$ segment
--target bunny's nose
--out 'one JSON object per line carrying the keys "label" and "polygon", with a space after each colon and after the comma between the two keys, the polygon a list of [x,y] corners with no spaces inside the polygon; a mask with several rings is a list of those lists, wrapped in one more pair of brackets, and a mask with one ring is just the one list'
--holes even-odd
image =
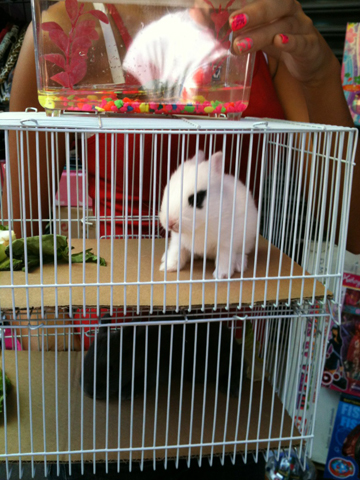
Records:
{"label": "bunny's nose", "polygon": [[173,219],[169,218],[168,225],[169,230],[171,230],[177,233],[179,232],[179,225],[178,221]]}

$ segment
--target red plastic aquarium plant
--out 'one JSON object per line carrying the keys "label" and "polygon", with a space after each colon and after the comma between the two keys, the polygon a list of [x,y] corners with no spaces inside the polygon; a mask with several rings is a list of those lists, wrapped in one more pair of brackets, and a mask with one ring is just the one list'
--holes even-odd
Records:
{"label": "red plastic aquarium plant", "polygon": [[71,29],[67,35],[57,22],[44,22],[41,26],[42,30],[48,32],[51,40],[63,53],[45,54],[42,56],[44,60],[52,63],[58,66],[62,71],[52,76],[51,79],[65,88],[72,88],[85,77],[87,70],[87,54],[92,45],[92,42],[99,38],[96,28],[96,20],[79,20],[84,15],[90,15],[107,24],[109,23],[107,16],[102,12],[98,10],[91,10],[84,12],[84,4],[76,2],[78,0],[65,0],[65,8],[71,24]]}

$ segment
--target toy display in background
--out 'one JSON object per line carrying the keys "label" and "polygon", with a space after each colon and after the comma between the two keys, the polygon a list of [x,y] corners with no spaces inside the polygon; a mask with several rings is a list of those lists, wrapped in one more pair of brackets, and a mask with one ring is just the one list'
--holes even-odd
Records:
{"label": "toy display in background", "polygon": [[322,382],[323,385],[338,391],[353,395],[360,396],[360,276],[351,274],[345,273],[343,279],[343,295],[341,316],[342,320],[341,326],[332,323],[327,346],[327,351]]}
{"label": "toy display in background", "polygon": [[337,412],[327,459],[325,467],[324,478],[329,479],[358,479],[360,456],[360,399],[342,394],[339,404]]}
{"label": "toy display in background", "polygon": [[303,469],[301,463],[293,450],[289,457],[289,452],[281,452],[278,461],[274,455],[271,456],[268,461],[265,468],[266,472],[266,478],[270,480],[314,480],[316,477],[316,470],[313,463],[308,458],[305,470]]}
{"label": "toy display in background", "polygon": [[343,87],[345,95],[353,120],[356,125],[360,125],[360,23],[348,23],[347,25],[342,68],[342,75]]}

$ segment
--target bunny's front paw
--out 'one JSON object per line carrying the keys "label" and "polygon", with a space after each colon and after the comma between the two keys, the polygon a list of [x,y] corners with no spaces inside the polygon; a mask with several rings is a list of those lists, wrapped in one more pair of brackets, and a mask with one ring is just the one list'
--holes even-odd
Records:
{"label": "bunny's front paw", "polygon": [[249,256],[245,255],[244,256],[243,270],[242,267],[242,253],[238,253],[236,256],[235,265],[235,271],[241,273],[242,271],[246,271],[248,263],[248,257]]}
{"label": "bunny's front paw", "polygon": [[234,272],[234,268],[232,264],[230,270],[229,269],[229,257],[227,253],[221,252],[215,263],[215,269],[213,273],[213,277],[219,279],[231,278]]}
{"label": "bunny's front paw", "polygon": [[[174,249],[168,249],[166,271],[177,271],[179,265],[180,271],[184,267],[187,262],[189,258],[190,254],[187,250],[181,248],[180,255],[180,264],[179,261],[179,252]],[[160,271],[165,271],[165,251],[161,260]]]}
{"label": "bunny's front paw", "polygon": [[[169,262],[169,259],[167,262],[167,266],[166,270],[169,271],[177,271],[177,268],[178,264],[177,260],[172,262]],[[165,271],[165,261],[161,262],[159,270],[161,271]]]}
{"label": "bunny's front paw", "polygon": [[[171,254],[170,250],[168,250],[167,255],[167,266],[166,270],[169,271],[175,271],[177,270],[178,260],[177,256],[173,254]],[[165,265],[166,251],[165,251],[162,256],[159,270],[161,271],[165,271]]]}
{"label": "bunny's front paw", "polygon": [[218,271],[216,271],[216,267],[213,273],[213,278],[218,279],[222,279],[231,278],[231,277],[234,272],[232,271],[231,270],[229,275],[228,267],[225,271],[220,268],[218,268]]}

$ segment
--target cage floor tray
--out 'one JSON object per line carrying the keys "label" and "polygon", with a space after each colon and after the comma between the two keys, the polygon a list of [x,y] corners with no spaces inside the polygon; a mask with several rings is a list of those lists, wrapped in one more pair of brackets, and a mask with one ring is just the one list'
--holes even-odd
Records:
{"label": "cage floor tray", "polygon": [[[179,385],[172,383],[169,406],[167,402],[168,386],[162,384],[156,404],[155,392],[148,392],[145,411],[143,397],[121,402],[120,412],[117,399],[110,401],[108,414],[105,401],[97,401],[82,395],[79,381],[81,373],[81,352],[59,352],[56,357],[54,352],[44,352],[45,361],[42,365],[42,352],[31,352],[31,406],[29,400],[29,352],[18,352],[18,385],[16,385],[15,352],[8,350],[5,354],[5,369],[14,387],[6,402],[7,415],[6,430],[2,419],[0,427],[0,451],[5,452],[4,438],[8,438],[6,454],[17,454],[8,460],[17,461],[19,452],[23,454],[22,458],[25,462],[31,459],[30,452],[41,454],[33,456],[35,461],[71,461],[82,461],[105,460],[114,461],[143,460],[206,455],[231,454],[235,449],[234,441],[238,442],[235,452],[253,451],[257,448],[278,447],[281,438],[281,447],[289,446],[291,437],[293,446],[299,445],[302,438],[269,383],[254,382],[252,390],[250,380],[244,380],[241,396],[240,410],[238,399],[230,398],[227,411],[226,396],[219,392],[216,403],[214,385],[209,383],[205,403],[203,399],[203,386],[197,384],[192,408],[190,383],[185,382],[182,397],[179,392]],[[107,448],[109,453],[99,452],[94,455],[90,450]],[[44,383],[42,383],[42,366],[44,367]],[[134,448],[130,454],[129,447]]]}
{"label": "cage floor tray", "polygon": [[[140,250],[138,240],[113,240],[113,254],[110,240],[100,240],[99,254],[107,261],[107,267],[99,267],[95,264],[72,264],[70,269],[68,264],[58,264],[56,271],[53,265],[44,265],[42,281],[39,268],[28,274],[27,279],[24,272],[14,272],[12,284],[10,272],[0,272],[0,285],[15,285],[14,294],[15,306],[19,308],[47,306],[84,306],[108,305],[121,306],[125,304],[129,307],[135,306],[172,307],[195,307],[205,305],[242,305],[260,303],[276,303],[284,301],[322,298],[329,293],[324,285],[308,275],[305,270],[262,237],[259,237],[258,250],[249,255],[248,267],[240,282],[240,274],[236,274],[228,281],[215,281],[212,275],[214,264],[212,260],[207,260],[205,277],[203,274],[203,263],[201,259],[195,261],[192,276],[189,262],[177,277],[177,272],[160,272],[159,268],[165,247],[165,239],[142,239]],[[0,288],[0,305],[2,309],[13,308],[12,295],[8,288]],[[98,255],[97,240],[86,240],[86,249],[91,248]],[[83,241],[72,239],[74,252],[83,251]],[[17,288],[28,284],[29,288]]]}

